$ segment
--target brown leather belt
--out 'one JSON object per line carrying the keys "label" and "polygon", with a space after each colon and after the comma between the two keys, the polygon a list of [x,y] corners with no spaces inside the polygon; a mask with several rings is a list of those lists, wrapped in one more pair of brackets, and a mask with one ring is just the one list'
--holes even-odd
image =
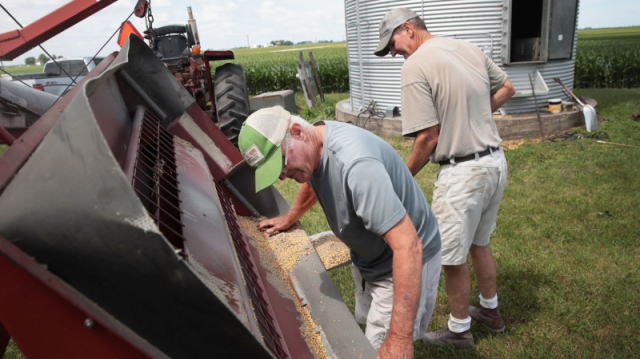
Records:
{"label": "brown leather belt", "polygon": [[[476,157],[479,158],[490,154],[491,153],[499,150],[499,146],[497,147],[490,147],[483,151],[463,156],[459,157],[454,157],[453,159],[453,163],[458,163],[467,161],[475,159]],[[447,160],[437,162],[441,165],[447,165],[452,163],[451,159],[447,159]]]}

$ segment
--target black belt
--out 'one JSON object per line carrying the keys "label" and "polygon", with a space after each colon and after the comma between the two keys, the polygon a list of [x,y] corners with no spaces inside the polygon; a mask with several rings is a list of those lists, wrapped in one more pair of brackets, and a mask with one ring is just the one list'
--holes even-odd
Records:
{"label": "black belt", "polygon": [[[459,157],[454,157],[454,163],[458,163],[467,161],[475,159],[476,157],[479,158],[490,154],[491,153],[499,150],[499,146],[497,147],[490,147],[483,151]],[[441,165],[447,165],[452,163],[451,159],[447,159],[447,160],[437,162]]]}

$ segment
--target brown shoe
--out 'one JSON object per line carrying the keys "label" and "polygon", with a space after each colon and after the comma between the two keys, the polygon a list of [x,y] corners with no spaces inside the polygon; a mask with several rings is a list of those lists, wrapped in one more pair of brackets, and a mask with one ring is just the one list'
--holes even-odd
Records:
{"label": "brown shoe", "polygon": [[469,330],[461,333],[456,333],[452,332],[447,328],[445,328],[434,332],[427,332],[422,338],[422,340],[429,344],[438,345],[451,345],[455,347],[460,349],[471,348],[474,346],[473,337]]}
{"label": "brown shoe", "polygon": [[472,318],[473,319],[479,322],[493,333],[501,333],[505,331],[506,327],[498,309],[498,308],[493,309],[483,308],[484,307],[469,306],[469,313]]}

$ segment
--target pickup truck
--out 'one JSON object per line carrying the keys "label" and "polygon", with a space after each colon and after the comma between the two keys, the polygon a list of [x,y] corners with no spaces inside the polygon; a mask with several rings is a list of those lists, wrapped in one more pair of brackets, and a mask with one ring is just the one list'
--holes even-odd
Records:
{"label": "pickup truck", "polygon": [[20,81],[36,89],[50,93],[57,96],[64,95],[71,87],[72,79],[67,74],[71,75],[75,79],[76,83],[79,81],[99,63],[103,58],[97,57],[91,61],[92,57],[85,57],[74,59],[56,59],[56,63],[51,60],[44,64],[43,72],[39,73],[33,73],[13,75],[11,80]]}

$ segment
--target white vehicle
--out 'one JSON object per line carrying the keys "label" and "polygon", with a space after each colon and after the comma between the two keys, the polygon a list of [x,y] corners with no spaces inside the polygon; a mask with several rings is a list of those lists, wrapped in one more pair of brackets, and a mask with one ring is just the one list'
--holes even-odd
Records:
{"label": "white vehicle", "polygon": [[90,57],[84,57],[73,59],[56,59],[56,62],[50,60],[44,65],[43,72],[39,73],[34,73],[13,75],[13,81],[21,81],[30,86],[36,89],[50,93],[57,96],[63,95],[74,86],[69,86],[72,82],[73,77],[77,83],[100,62],[104,58],[96,57],[92,62]]}

